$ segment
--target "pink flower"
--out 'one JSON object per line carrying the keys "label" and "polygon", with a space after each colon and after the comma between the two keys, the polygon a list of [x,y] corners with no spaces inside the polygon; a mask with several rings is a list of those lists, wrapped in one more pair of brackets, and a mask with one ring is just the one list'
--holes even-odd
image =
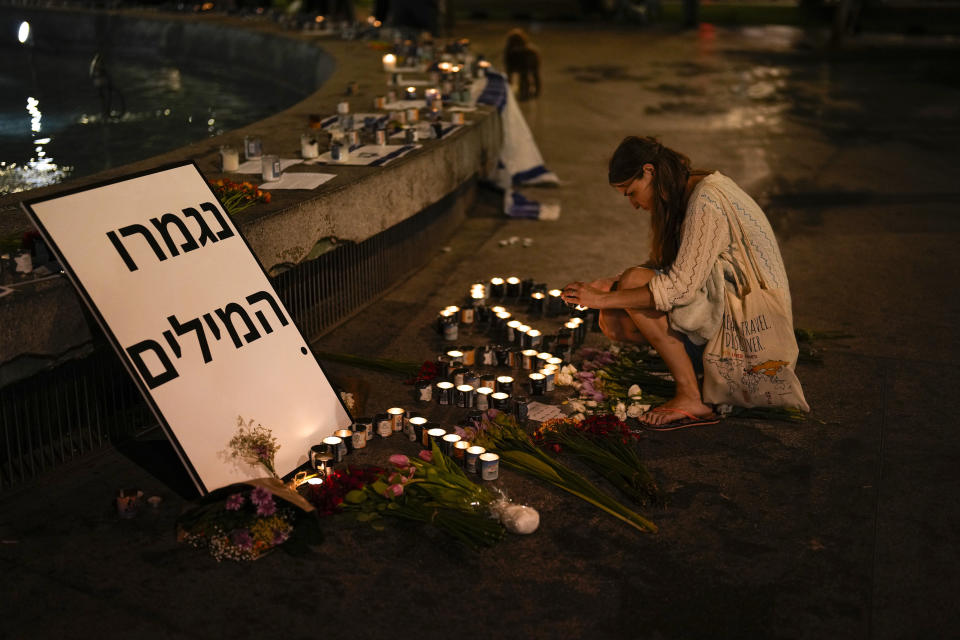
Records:
{"label": "pink flower", "polygon": [[255,487],[251,493],[251,500],[254,504],[259,505],[264,502],[268,501],[272,503],[272,496],[269,490],[262,487]]}
{"label": "pink flower", "polygon": [[232,544],[242,549],[249,549],[253,547],[253,539],[248,529],[237,529],[232,531],[230,535]]}
{"label": "pink flower", "polygon": [[225,506],[226,510],[236,511],[241,509],[245,502],[245,498],[242,494],[238,493],[230,496],[228,498]]}
{"label": "pink flower", "polygon": [[390,498],[394,497],[398,497],[403,494],[403,484],[392,484],[386,489],[384,493],[386,497]]}
{"label": "pink flower", "polygon": [[419,458],[427,462],[432,462],[432,451],[428,450],[421,450],[418,454]]}
{"label": "pink flower", "polygon": [[389,462],[397,467],[402,469],[410,466],[410,461],[408,457],[402,454],[394,454],[389,457]]}
{"label": "pink flower", "polygon": [[269,500],[259,503],[256,510],[257,515],[262,516],[270,516],[276,514],[276,504],[271,497]]}

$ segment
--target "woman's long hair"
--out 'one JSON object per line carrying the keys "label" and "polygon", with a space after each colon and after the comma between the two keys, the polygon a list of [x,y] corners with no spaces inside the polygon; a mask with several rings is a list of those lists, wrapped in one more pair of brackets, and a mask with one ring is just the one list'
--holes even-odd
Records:
{"label": "woman's long hair", "polygon": [[685,155],[663,146],[653,137],[627,136],[618,146],[610,160],[608,170],[609,184],[621,185],[641,175],[644,164],[654,165],[653,186],[655,195],[651,217],[651,243],[650,262],[662,269],[668,269],[676,258],[680,246],[682,229],[686,211],[684,196],[691,171],[690,161]]}

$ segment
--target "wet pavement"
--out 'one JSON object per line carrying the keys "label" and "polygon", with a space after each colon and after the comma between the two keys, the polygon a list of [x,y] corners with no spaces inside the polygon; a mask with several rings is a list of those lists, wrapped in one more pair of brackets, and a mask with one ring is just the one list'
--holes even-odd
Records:
{"label": "wet pavement", "polygon": [[[956,285],[960,269],[955,149],[960,141],[960,93],[955,46],[940,40],[863,36],[834,51],[821,47],[822,36],[780,27],[674,33],[542,25],[531,34],[543,53],[544,94],[522,106],[548,165],[562,180],[558,188],[525,189],[527,196],[562,203],[561,218],[554,222],[507,220],[498,214],[498,195],[486,191],[466,222],[427,266],[313,345],[318,350],[417,361],[431,359],[447,346],[429,325],[437,310],[460,299],[472,281],[512,274],[559,286],[571,280],[611,275],[646,258],[649,223],[605,183],[607,159],[623,135],[653,135],[691,157],[695,166],[721,170],[744,186],[766,210],[777,232],[791,284],[796,327],[851,334],[848,339],[819,342],[823,362],[797,368],[813,412],[804,424],[732,419],[707,429],[651,434],[642,442],[643,457],[667,494],[667,506],[646,512],[661,528],[657,535],[640,534],[573,498],[506,470],[498,483],[508,494],[541,510],[541,530],[474,554],[451,549],[442,535],[401,527],[384,534],[327,520],[327,541],[306,559],[275,553],[252,564],[218,564],[174,540],[173,522],[190,490],[157,434],[85,459],[0,497],[0,568],[3,572],[0,638],[126,636],[183,638],[328,635],[361,638],[466,636],[613,638],[934,638],[960,635],[954,596],[960,589],[957,542],[960,444],[953,404],[960,377]],[[396,377],[330,363],[330,375],[339,384],[360,377],[371,386],[367,412],[410,401],[412,390]],[[109,500],[122,485],[165,497],[159,508],[128,521],[116,519]],[[476,48],[497,58],[508,24],[464,25]],[[357,455],[362,463],[411,449],[391,438]],[[531,238],[532,245],[499,243],[510,237]]]}

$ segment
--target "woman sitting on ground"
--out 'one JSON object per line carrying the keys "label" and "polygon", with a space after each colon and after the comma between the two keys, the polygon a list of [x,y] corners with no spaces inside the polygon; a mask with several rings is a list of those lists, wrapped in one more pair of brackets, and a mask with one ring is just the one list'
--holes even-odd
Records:
{"label": "woman sitting on ground", "polygon": [[721,327],[724,309],[724,288],[738,276],[743,279],[744,268],[735,257],[735,241],[725,209],[734,207],[743,223],[745,238],[756,256],[761,275],[771,286],[784,290],[788,312],[790,308],[788,282],[780,251],[769,222],[757,203],[729,178],[717,172],[691,170],[688,157],[664,146],[654,138],[629,136],[620,143],[608,165],[609,184],[630,200],[630,204],[651,214],[651,251],[648,263],[628,269],[617,277],[569,284],[562,290],[565,301],[600,310],[600,325],[605,335],[615,341],[650,344],[663,358],[676,383],[675,397],[639,417],[648,428],[665,429],[716,423],[719,417],[703,401],[697,374],[702,371],[703,348]]}

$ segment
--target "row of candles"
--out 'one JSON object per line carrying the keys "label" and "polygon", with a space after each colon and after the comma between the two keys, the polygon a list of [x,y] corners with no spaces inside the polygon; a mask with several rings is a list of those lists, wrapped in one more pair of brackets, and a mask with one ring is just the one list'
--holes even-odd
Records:
{"label": "row of candles", "polygon": [[[431,449],[434,443],[442,453],[458,462],[467,473],[475,473],[485,480],[496,480],[499,475],[499,456],[492,452],[487,452],[485,448],[463,439],[463,437],[426,418],[399,407],[394,407],[372,418],[357,418],[350,429],[341,429],[324,439],[321,444],[315,445],[310,449],[310,464],[317,476],[306,481],[318,485],[333,470],[333,465],[344,461],[345,457],[355,450],[365,448],[376,436],[384,439],[398,433],[406,435],[410,441],[419,443],[424,449]],[[470,414],[470,425],[478,430],[482,419],[482,412],[477,411]]]}

